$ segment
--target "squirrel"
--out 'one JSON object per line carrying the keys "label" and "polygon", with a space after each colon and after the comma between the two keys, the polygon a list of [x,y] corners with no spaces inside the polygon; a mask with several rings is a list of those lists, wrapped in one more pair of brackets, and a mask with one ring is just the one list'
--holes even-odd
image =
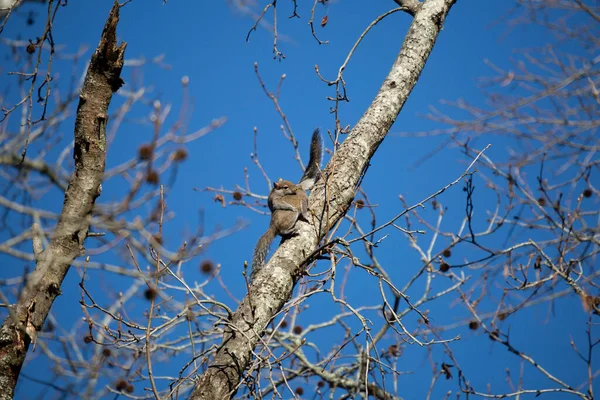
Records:
{"label": "squirrel", "polygon": [[271,212],[271,218],[269,228],[260,238],[255,247],[253,256],[251,278],[264,266],[267,254],[272,242],[277,235],[286,238],[293,235],[295,231],[296,222],[300,219],[308,222],[308,198],[305,191],[313,187],[319,175],[323,149],[322,139],[318,127],[313,133],[311,140],[309,162],[299,183],[295,184],[287,180],[281,180],[274,182],[273,187],[268,197],[268,206]]}

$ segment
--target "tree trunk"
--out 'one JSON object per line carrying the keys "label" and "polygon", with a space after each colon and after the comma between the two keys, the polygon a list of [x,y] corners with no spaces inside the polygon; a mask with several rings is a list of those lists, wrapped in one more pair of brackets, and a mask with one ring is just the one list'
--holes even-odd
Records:
{"label": "tree trunk", "polygon": [[117,44],[116,29],[119,18],[119,4],[115,1],[102,33],[100,42],[91,59],[79,100],[74,131],[74,149],[75,169],[65,193],[62,212],[47,249],[41,251],[34,240],[34,250],[37,262],[35,270],[27,277],[27,282],[15,306],[10,309],[10,313],[0,328],[0,400],[12,399],[17,381],[30,344],[41,329],[55,299],[61,292],[61,285],[74,259],[84,253],[84,241],[88,233],[94,202],[100,194],[106,159],[106,130],[108,108],[113,94],[123,83],[120,77],[126,43]]}

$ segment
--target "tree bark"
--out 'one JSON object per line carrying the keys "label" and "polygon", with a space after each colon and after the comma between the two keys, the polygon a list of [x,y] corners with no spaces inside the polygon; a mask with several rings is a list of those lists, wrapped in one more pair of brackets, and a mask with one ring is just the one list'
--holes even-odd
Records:
{"label": "tree bark", "polygon": [[414,19],[408,31],[399,54],[373,102],[345,140],[336,151],[323,173],[324,179],[320,180],[311,193],[309,208],[322,218],[320,230],[307,223],[298,223],[298,235],[282,243],[265,267],[258,272],[246,296],[228,322],[223,341],[212,362],[196,383],[191,399],[219,400],[231,398],[236,393],[244,372],[251,362],[253,351],[269,323],[291,296],[302,265],[331,227],[344,216],[353,201],[356,190],[371,158],[387,134],[415,85],[433,48],[446,17],[455,0],[425,0],[414,14]]}
{"label": "tree bark", "polygon": [[89,229],[92,211],[96,200],[100,193],[106,158],[106,126],[108,118],[108,109],[113,93],[117,91],[123,82],[120,77],[123,64],[126,43],[117,44],[116,35],[116,27],[119,20],[119,3],[115,1],[102,33],[100,42],[90,62],[81,93],[77,111],[74,132],[74,149],[75,169],[65,193],[62,212],[49,244],[45,250],[36,254],[37,263],[35,269],[27,278],[27,282],[15,306],[10,309],[10,313],[0,328],[0,400],[12,399],[17,381],[30,344],[41,329],[55,299],[61,292],[61,285],[74,259],[84,253],[83,245]]}

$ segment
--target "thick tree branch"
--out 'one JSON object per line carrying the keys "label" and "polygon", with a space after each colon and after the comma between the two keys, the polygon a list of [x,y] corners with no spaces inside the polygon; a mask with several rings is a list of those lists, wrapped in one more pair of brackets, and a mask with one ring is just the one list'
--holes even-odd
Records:
{"label": "thick tree branch", "polygon": [[418,10],[422,3],[418,0],[394,0],[394,1],[398,6],[406,8],[408,13],[414,16]]}
{"label": "thick tree branch", "polygon": [[324,177],[313,190],[310,199],[310,209],[323,218],[319,234],[309,223],[298,223],[300,234],[282,243],[269,262],[255,277],[249,292],[233,315],[224,335],[223,342],[210,366],[197,383],[191,399],[226,399],[235,394],[243,375],[251,360],[253,351],[268,324],[291,296],[302,265],[326,233],[349,209],[357,188],[371,158],[391,127],[416,83],[432,50],[447,14],[456,0],[426,0],[419,8],[409,29],[399,54],[388,75],[371,105],[346,139],[335,153],[324,172]]}
{"label": "thick tree branch", "polygon": [[83,244],[88,232],[92,211],[96,198],[100,195],[102,178],[105,170],[106,150],[106,127],[108,116],[108,109],[113,93],[123,84],[120,77],[126,43],[116,44],[116,27],[119,20],[119,4],[115,1],[103,31],[100,42],[91,59],[82,90],[77,111],[74,133],[74,149],[75,169],[65,194],[62,212],[54,233],[47,249],[41,253],[34,272],[30,275],[17,303],[0,328],[0,400],[12,399],[21,368],[31,341],[35,341],[36,332],[40,331],[55,299],[61,293],[60,288],[73,260],[84,252]]}

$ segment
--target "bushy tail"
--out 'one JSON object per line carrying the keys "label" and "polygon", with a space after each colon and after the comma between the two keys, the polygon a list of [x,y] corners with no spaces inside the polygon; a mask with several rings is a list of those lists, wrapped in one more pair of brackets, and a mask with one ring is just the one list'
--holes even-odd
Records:
{"label": "bushy tail", "polygon": [[320,168],[320,164],[322,160],[323,148],[322,138],[318,127],[313,133],[311,141],[309,160],[304,173],[299,183],[300,186],[305,190],[310,190],[313,186],[319,175]]}
{"label": "bushy tail", "polygon": [[272,227],[268,227],[270,228],[261,236],[256,245],[253,256],[250,279],[253,279],[257,272],[264,267],[267,254],[272,242],[276,236],[275,231]]}

